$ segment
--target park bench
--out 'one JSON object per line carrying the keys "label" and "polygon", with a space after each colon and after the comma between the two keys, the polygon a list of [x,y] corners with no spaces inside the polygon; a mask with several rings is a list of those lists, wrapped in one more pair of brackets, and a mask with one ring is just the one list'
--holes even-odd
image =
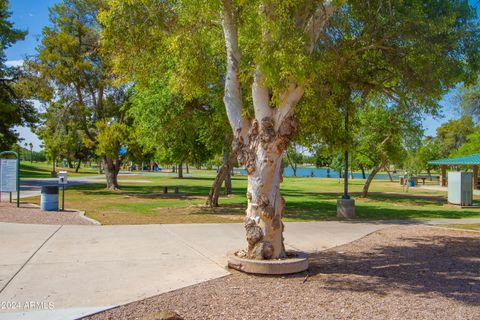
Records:
{"label": "park bench", "polygon": [[[164,186],[162,187],[163,193],[164,194],[168,194],[168,186]],[[172,188],[174,188],[174,194],[178,194],[179,192],[179,188],[180,187],[176,186]]]}
{"label": "park bench", "polygon": [[415,185],[419,184],[418,183],[418,180],[422,180],[422,184],[425,185],[425,180],[429,177],[425,176],[417,176],[413,178],[415,179]]}

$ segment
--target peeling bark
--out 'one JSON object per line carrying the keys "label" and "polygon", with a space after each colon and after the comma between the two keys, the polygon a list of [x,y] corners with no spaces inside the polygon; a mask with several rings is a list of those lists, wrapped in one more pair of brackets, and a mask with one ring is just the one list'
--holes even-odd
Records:
{"label": "peeling bark", "polygon": [[297,125],[292,116],[288,118],[275,130],[275,124],[272,117],[266,117],[258,124],[257,119],[252,122],[247,144],[242,144],[235,138],[239,163],[246,165],[248,176],[248,185],[247,192],[248,206],[246,212],[245,226],[248,244],[247,257],[253,259],[276,259],[285,257],[285,250],[283,240],[283,234],[284,226],[281,220],[284,214],[285,201],[280,192],[280,184],[283,179],[283,154],[296,131]]}
{"label": "peeling bark", "polygon": [[[283,169],[282,156],[296,131],[297,125],[293,115],[293,109],[303,96],[305,89],[304,84],[297,84],[291,79],[285,79],[287,85],[284,91],[279,94],[276,107],[270,96],[266,80],[258,66],[255,72],[252,87],[252,96],[254,111],[254,119],[248,121],[242,113],[242,100],[239,73],[240,52],[238,44],[238,11],[233,0],[222,0],[222,25],[225,39],[227,58],[227,67],[225,81],[224,103],[229,121],[234,134],[232,146],[233,153],[237,155],[239,164],[244,165],[248,175],[248,185],[247,192],[248,206],[246,212],[245,224],[246,236],[248,244],[247,257],[253,259],[277,259],[286,257],[283,239],[284,226],[281,220],[284,214],[285,201],[280,192]],[[330,1],[326,1],[318,6],[318,10],[305,22],[304,30],[311,39],[305,49],[309,55],[313,52],[322,31],[328,19],[333,13],[335,9]]]}
{"label": "peeling bark", "polygon": [[245,121],[242,116],[242,97],[239,76],[239,62],[241,57],[238,42],[238,14],[235,8],[232,0],[222,0],[223,9],[222,16],[222,23],[226,45],[227,59],[227,67],[225,83],[225,89],[223,101],[226,107],[227,116],[234,133],[245,131],[242,127]]}

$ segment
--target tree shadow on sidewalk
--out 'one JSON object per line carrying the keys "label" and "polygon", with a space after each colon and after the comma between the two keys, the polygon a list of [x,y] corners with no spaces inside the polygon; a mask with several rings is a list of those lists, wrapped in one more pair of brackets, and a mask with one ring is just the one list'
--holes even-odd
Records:
{"label": "tree shadow on sidewalk", "polygon": [[[344,291],[373,292],[382,295],[390,294],[395,289],[426,296],[433,293],[471,305],[480,305],[480,236],[464,237],[434,236],[406,237],[398,237],[398,244],[392,244],[378,245],[366,251],[360,246],[343,253],[340,246],[337,250],[331,250],[312,254],[309,258],[310,263],[309,276],[312,280],[322,281],[324,286],[332,290]],[[368,247],[368,237],[362,240]]]}

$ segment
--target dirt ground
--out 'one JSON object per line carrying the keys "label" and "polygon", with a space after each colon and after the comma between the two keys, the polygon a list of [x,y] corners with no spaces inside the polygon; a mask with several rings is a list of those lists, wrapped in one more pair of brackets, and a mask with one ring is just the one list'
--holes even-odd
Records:
{"label": "dirt ground", "polygon": [[480,237],[479,233],[421,226],[401,226],[381,230],[355,242],[311,255],[309,271],[301,274],[278,277],[248,275],[235,271],[229,276],[160,295],[126,305],[92,316],[87,319],[142,319],[163,309],[176,312],[185,319],[383,319],[480,319]]}
{"label": "dirt ground", "polygon": [[16,203],[0,202],[0,222],[22,223],[31,224],[42,224],[65,225],[85,225],[94,224],[92,221],[80,216],[79,211],[66,209],[65,211],[52,211],[48,212],[42,211],[39,207],[32,204],[21,202],[19,208],[16,207]]}

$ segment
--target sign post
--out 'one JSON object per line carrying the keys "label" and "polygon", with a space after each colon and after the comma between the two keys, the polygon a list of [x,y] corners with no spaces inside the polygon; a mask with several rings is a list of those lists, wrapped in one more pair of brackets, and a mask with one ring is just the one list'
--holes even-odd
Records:
{"label": "sign post", "polygon": [[[19,173],[20,167],[20,159],[18,153],[14,151],[6,151],[0,152],[0,198],[2,192],[10,192],[10,202],[12,198],[11,193],[16,191],[17,195],[16,201],[17,203],[17,207],[19,207],[20,201],[20,177]],[[15,155],[16,159],[1,158],[4,155]]]}
{"label": "sign post", "polygon": [[67,177],[67,171],[59,171],[58,178],[58,184],[62,185],[62,211],[64,211],[65,190],[65,186],[68,182]]}

